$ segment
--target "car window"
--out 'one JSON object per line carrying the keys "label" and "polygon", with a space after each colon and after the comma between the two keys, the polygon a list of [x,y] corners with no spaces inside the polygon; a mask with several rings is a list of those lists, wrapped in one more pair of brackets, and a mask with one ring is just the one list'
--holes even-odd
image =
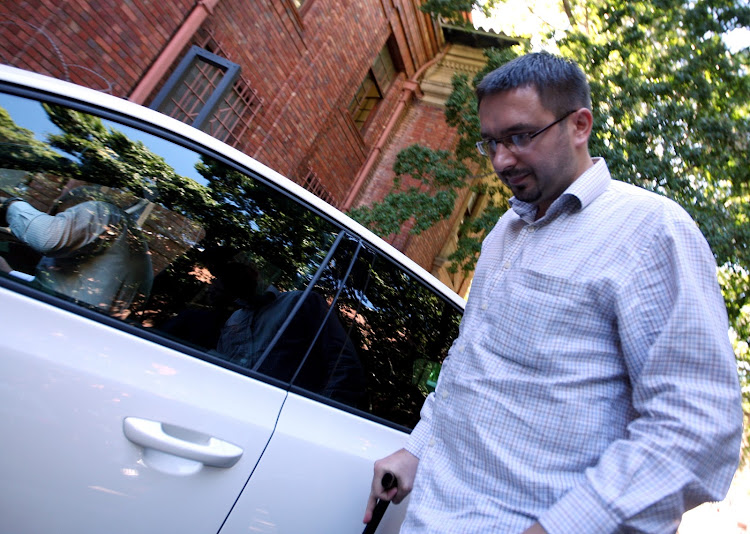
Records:
{"label": "car window", "polygon": [[[7,266],[2,273],[34,288],[190,346],[231,364],[289,380],[306,352],[306,347],[294,347],[295,356],[269,358],[285,320],[297,312],[310,314],[305,327],[315,331],[326,319],[319,295],[305,291],[318,274],[341,234],[340,228],[276,188],[213,157],[207,156],[134,128],[67,107],[4,94],[0,98],[0,186],[3,195],[19,199],[8,205],[7,224],[0,233],[0,255]],[[291,342],[281,348],[292,354]]]}
{"label": "car window", "polygon": [[62,105],[0,93],[0,188],[3,196],[18,198],[8,206],[6,227],[0,229],[0,274],[89,310],[93,310],[192,349],[191,353],[234,369],[257,372],[364,411],[402,427],[415,426],[424,397],[433,389],[441,363],[457,333],[460,311],[376,249],[275,186],[216,157],[206,155],[137,128]]}
{"label": "car window", "polygon": [[356,404],[372,414],[399,426],[413,428],[419,420],[419,412],[426,396],[434,389],[441,364],[458,332],[461,312],[451,303],[369,245],[362,244],[358,248],[356,260],[346,273],[321,279],[340,283],[326,287],[321,283],[316,286],[322,294],[331,295],[336,287],[336,319],[342,327],[357,354],[357,359],[343,358],[334,362],[354,375],[350,368],[354,365],[360,366],[364,373],[364,389]]}

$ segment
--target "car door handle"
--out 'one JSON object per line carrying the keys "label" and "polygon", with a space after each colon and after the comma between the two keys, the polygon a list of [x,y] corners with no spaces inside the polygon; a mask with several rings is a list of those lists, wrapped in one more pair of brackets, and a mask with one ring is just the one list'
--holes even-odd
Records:
{"label": "car door handle", "polygon": [[241,458],[243,451],[240,447],[214,437],[181,427],[136,417],[126,417],[123,421],[123,430],[126,437],[132,442],[142,447],[149,448],[202,463],[208,466],[226,468],[233,466]]}

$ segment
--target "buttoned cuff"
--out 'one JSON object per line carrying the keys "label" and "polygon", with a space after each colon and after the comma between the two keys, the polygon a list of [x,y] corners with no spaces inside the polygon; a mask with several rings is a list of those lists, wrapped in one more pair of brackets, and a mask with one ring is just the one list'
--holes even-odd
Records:
{"label": "buttoned cuff", "polygon": [[614,533],[618,531],[620,522],[605,506],[599,497],[593,490],[587,482],[570,491],[565,495],[539,518],[539,522],[548,534],[567,534],[575,532],[577,534],[601,534]]}

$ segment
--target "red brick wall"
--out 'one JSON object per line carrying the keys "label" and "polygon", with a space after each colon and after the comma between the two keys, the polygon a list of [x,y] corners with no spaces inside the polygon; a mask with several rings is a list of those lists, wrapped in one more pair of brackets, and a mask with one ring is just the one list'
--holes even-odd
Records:
{"label": "red brick wall", "polygon": [[[431,21],[409,0],[310,0],[298,17],[290,3],[283,0],[220,0],[201,28],[210,32],[230,60],[241,65],[241,72],[263,99],[263,106],[245,135],[243,147],[250,154],[283,174],[294,176],[311,161],[321,179],[337,197],[348,190],[370,142],[378,136],[388,118],[387,107],[383,105],[361,136],[343,121],[348,104],[375,57],[392,33],[399,46],[407,76],[437,53],[434,35],[429,32]],[[195,6],[196,0],[157,1],[77,0],[1,2],[0,8],[0,61],[127,97]]]}
{"label": "red brick wall", "polygon": [[[416,143],[436,149],[452,151],[457,140],[457,134],[455,129],[446,125],[443,108],[418,102],[411,105],[387,146],[383,151],[382,157],[367,186],[357,200],[356,205],[368,205],[382,199],[390,192],[395,174],[392,169],[398,152],[407,147]],[[441,222],[417,237],[409,235],[408,231],[414,224],[409,222],[405,223],[402,234],[390,237],[389,241],[396,247],[401,250],[422,267],[431,272],[434,258],[440,252],[447,236],[453,228],[460,213],[456,211],[450,220]],[[461,205],[464,196],[468,194],[468,189],[463,191],[456,205]],[[403,187],[410,185],[407,179]]]}
{"label": "red brick wall", "polygon": [[20,0],[0,2],[0,62],[42,73],[124,97],[129,93],[180,24],[193,4],[193,0],[172,0],[168,2],[148,0],[125,2],[117,0]]}

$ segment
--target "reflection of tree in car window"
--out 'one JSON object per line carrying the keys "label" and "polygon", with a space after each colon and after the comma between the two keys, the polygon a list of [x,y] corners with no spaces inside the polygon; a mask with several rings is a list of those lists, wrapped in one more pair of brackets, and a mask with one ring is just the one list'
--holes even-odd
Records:
{"label": "reflection of tree in car window", "polygon": [[[215,299],[219,287],[226,279],[221,260],[210,257],[216,250],[251,250],[260,273],[282,291],[274,304],[279,309],[300,304],[300,312],[286,330],[297,335],[304,331],[306,348],[293,350],[294,336],[279,339],[262,363],[247,356],[236,356],[248,362],[254,361],[259,371],[290,382],[298,372],[297,384],[312,391],[354,404],[364,391],[361,367],[353,346],[341,329],[336,310],[328,312],[329,294],[305,296],[304,302],[297,300],[315,277],[342,229],[274,184],[202,153],[193,152],[196,179],[180,176],[152,146],[163,152],[169,143],[146,132],[137,131],[63,105],[40,103],[33,105],[26,98],[4,95],[2,101],[9,111],[38,109],[39,132],[18,127],[10,114],[0,113],[0,176],[22,170],[14,195],[21,196],[42,212],[47,211],[53,196],[42,200],[36,197],[39,184],[57,192],[69,179],[83,180],[108,189],[110,198],[81,201],[81,214],[88,213],[90,222],[98,216],[112,219],[101,225],[101,236],[128,235],[144,237],[124,241],[134,250],[145,244],[152,267],[153,283],[148,300],[128,316],[147,328],[154,327],[178,340],[211,351],[219,344],[219,329],[239,308],[237,302]],[[117,192],[148,200],[132,231],[108,230],[110,224],[120,230],[114,214],[120,214],[119,224],[132,218],[119,212],[130,207],[112,196]],[[113,247],[116,240],[90,239],[84,246],[89,253],[103,253]],[[0,256],[11,249],[19,263],[36,265],[20,254],[16,244],[0,243]],[[116,210],[90,204],[98,201],[112,203]],[[302,322],[302,314],[315,319]],[[123,307],[128,299],[117,296]],[[178,146],[183,157],[189,150]],[[25,100],[23,105],[15,105],[13,101]],[[204,280],[194,273],[206,273]],[[297,369],[305,361],[305,370]]]}

